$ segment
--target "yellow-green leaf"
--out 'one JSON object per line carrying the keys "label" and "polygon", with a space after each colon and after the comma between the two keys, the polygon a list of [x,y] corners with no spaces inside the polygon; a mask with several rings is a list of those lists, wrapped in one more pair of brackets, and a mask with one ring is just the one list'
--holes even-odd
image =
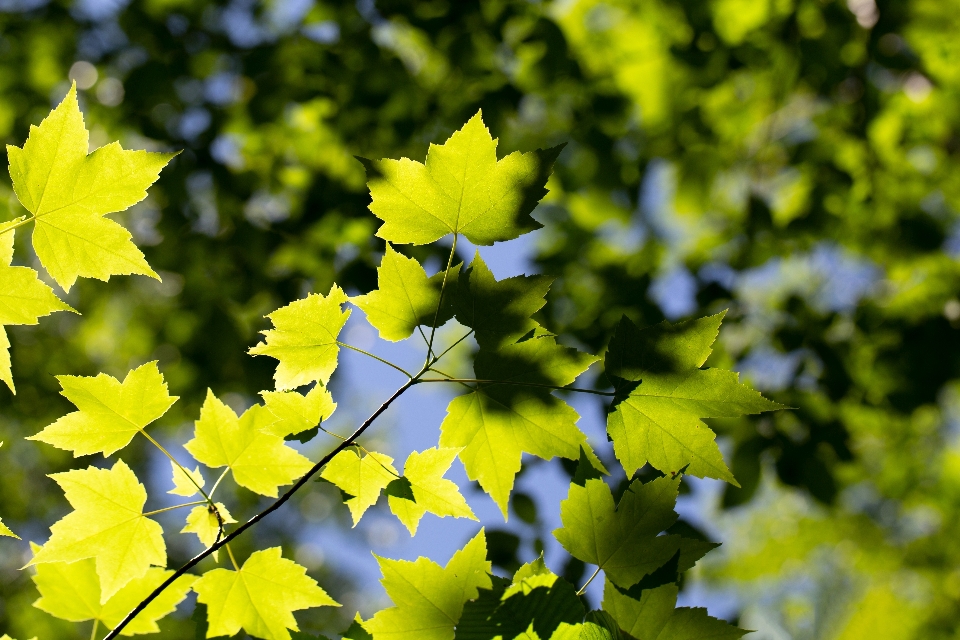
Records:
{"label": "yellow-green leaf", "polygon": [[238,571],[217,568],[204,574],[193,586],[198,595],[198,602],[206,604],[208,613],[208,638],[234,635],[242,628],[250,635],[267,640],[291,640],[289,630],[299,631],[293,611],[322,606],[340,606],[306,574],[306,570],[292,561],[282,558],[280,547],[254,552]]}
{"label": "yellow-green leaf", "polygon": [[346,294],[335,284],[327,295],[311,294],[275,311],[267,316],[273,323],[274,329],[264,330],[265,341],[250,349],[250,354],[270,356],[278,360],[279,364],[274,376],[277,390],[290,390],[317,380],[325,386],[336,367],[339,350],[337,338],[350,314],[349,310],[343,311],[342,306],[348,299]]}
{"label": "yellow-green leaf", "polygon": [[163,415],[179,398],[169,395],[166,384],[155,360],[130,371],[122,383],[111,376],[102,373],[94,377],[56,376],[62,387],[61,394],[78,407],[79,411],[68,414],[28,439],[41,441],[59,448],[73,451],[75,457],[100,452],[107,456],[126,446],[138,432]]}
{"label": "yellow-green leaf", "polygon": [[265,432],[281,437],[297,434],[315,427],[332,416],[337,406],[330,393],[324,386],[317,384],[305,395],[295,391],[265,391],[261,392],[267,410],[276,418],[276,422],[263,428]]}
{"label": "yellow-green leaf", "polygon": [[[31,577],[41,595],[32,605],[55,617],[72,622],[96,620],[109,629],[116,627],[131,610],[175,572],[155,567],[150,568],[144,576],[131,581],[105,602],[101,603],[101,590],[94,559],[89,559],[70,563],[48,563],[37,565],[36,574]],[[188,574],[179,577],[128,624],[120,633],[127,636],[160,632],[158,621],[173,611],[186,597],[197,577]],[[40,547],[33,546],[35,553]]]}
{"label": "yellow-green leaf", "polygon": [[174,488],[166,493],[186,497],[190,497],[195,495],[205,486],[205,482],[198,466],[192,472],[184,467],[182,467],[171,461],[172,476],[174,484]]}
{"label": "yellow-green leaf", "polygon": [[[370,324],[377,328],[381,337],[390,341],[398,341],[408,338],[419,325],[433,326],[435,320],[438,327],[452,317],[456,283],[460,267],[459,263],[450,269],[444,286],[444,271],[428,278],[423,268],[415,259],[406,257],[395,251],[388,242],[378,272],[378,289],[364,295],[355,297],[350,300],[363,310]],[[442,285],[444,287],[443,304],[438,313]]]}
{"label": "yellow-green leaf", "polygon": [[339,452],[326,466],[321,474],[322,478],[334,484],[350,497],[345,502],[350,510],[355,526],[368,508],[376,504],[382,490],[392,481],[398,477],[397,471],[392,465],[393,459],[389,456],[374,452],[361,456],[357,450],[350,448]]}
{"label": "yellow-green leaf", "polygon": [[209,390],[195,426],[195,436],[183,446],[200,462],[212,468],[229,467],[237,484],[262,495],[277,497],[279,486],[290,484],[309,470],[312,466],[309,460],[285,444],[282,438],[262,430],[276,421],[272,413],[261,405],[254,405],[240,417]]}
{"label": "yellow-green leaf", "polygon": [[116,222],[102,216],[121,211],[146,198],[146,189],[156,181],[161,170],[175,154],[124,150],[115,141],[88,154],[88,135],[73,86],[59,105],[38,126],[31,126],[29,137],[23,147],[6,146],[15,195],[34,218],[33,247],[42,264],[62,288],[69,290],[78,277],[92,277],[107,281],[111,275],[140,274],[158,278],[132,241],[130,233]]}
{"label": "yellow-green leaf", "polygon": [[493,586],[490,578],[491,564],[486,558],[486,543],[483,529],[461,550],[456,552],[444,568],[423,556],[412,562],[377,557],[383,575],[382,584],[395,606],[380,611],[362,625],[372,635],[374,640],[452,640],[466,601],[478,597],[478,588],[489,589]]}
{"label": "yellow-green leaf", "polygon": [[19,540],[20,538],[11,530],[5,525],[3,523],[1,518],[0,520],[0,536],[10,537],[15,538]]}
{"label": "yellow-green leaf", "polygon": [[142,514],[147,495],[133,471],[120,459],[111,469],[87,468],[50,475],[60,485],[74,510],[51,527],[51,537],[27,565],[62,562],[69,563],[94,557],[102,592],[100,602],[104,603],[131,581],[143,577],[152,565],[166,566],[166,550],[160,525]]}
{"label": "yellow-green leaf", "polygon": [[[208,548],[215,543],[219,532],[219,521],[215,513],[207,506],[195,506],[186,518],[186,524],[180,533],[195,533],[204,547]],[[237,523],[222,503],[216,502],[215,504],[224,524]],[[217,560],[218,551],[214,551],[214,559]]]}
{"label": "yellow-green leaf", "polygon": [[388,499],[391,510],[410,531],[411,536],[415,535],[420,520],[425,513],[429,512],[441,517],[449,516],[477,520],[455,483],[443,477],[460,451],[454,448],[431,448],[419,453],[415,451],[408,456],[404,466],[404,478],[409,481],[415,501],[391,495]]}
{"label": "yellow-green leaf", "polygon": [[490,245],[497,241],[509,240],[541,227],[530,214],[547,191],[544,186],[561,147],[524,153],[515,152],[497,161],[497,141],[491,137],[479,112],[442,145],[430,145],[425,164],[408,159],[368,162],[369,187],[372,199],[370,210],[384,222],[376,234],[383,239],[399,243],[428,244],[450,233],[459,233],[475,244]]}

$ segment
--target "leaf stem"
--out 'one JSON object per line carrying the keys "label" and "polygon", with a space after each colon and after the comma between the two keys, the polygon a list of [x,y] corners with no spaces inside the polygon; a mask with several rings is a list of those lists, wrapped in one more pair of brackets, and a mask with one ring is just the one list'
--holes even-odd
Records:
{"label": "leaf stem", "polygon": [[456,250],[458,238],[458,234],[454,232],[453,241],[441,285],[441,289],[433,322],[431,324],[431,331],[430,338],[428,342],[428,350],[424,368],[428,367],[433,353],[433,345],[440,312],[443,302],[443,298],[449,273]]}
{"label": "leaf stem", "polygon": [[576,593],[577,597],[583,595],[586,589],[597,576],[600,570],[600,566],[598,566],[594,573],[590,577],[586,582]]}
{"label": "leaf stem", "polygon": [[327,454],[318,462],[288,490],[270,505],[243,524],[188,561],[157,587],[131,611],[127,615],[103,640],[114,640],[127,625],[177,579],[213,553],[223,547],[283,505],[336,455],[349,446],[398,398],[412,386],[426,370],[425,368],[401,386],[375,411],[358,427],[350,437]]}
{"label": "leaf stem", "polygon": [[448,347],[440,354],[435,357],[430,363],[430,367],[441,359],[445,355],[473,333],[474,331],[472,328],[470,331]]}
{"label": "leaf stem", "polygon": [[[606,392],[576,387],[562,386],[528,382],[501,380],[457,378],[448,377],[444,378],[422,378],[417,380],[417,383],[435,383],[439,382],[470,383],[480,384],[499,385],[527,386],[584,393],[605,396],[614,396],[616,392]],[[440,371],[433,369],[432,370],[443,375]]]}
{"label": "leaf stem", "polygon": [[195,501],[172,506],[148,512],[141,515],[148,516],[189,506],[193,506],[201,504],[207,504],[207,500],[198,500],[200,501]]}
{"label": "leaf stem", "polygon": [[239,567],[231,548],[229,544],[225,542],[225,546],[232,564],[235,570],[239,572]]}
{"label": "leaf stem", "polygon": [[18,222],[0,230],[0,236],[19,227],[28,224],[36,219],[36,215],[31,215],[26,217],[22,220]]}
{"label": "leaf stem", "polygon": [[353,346],[338,340],[337,344],[344,347],[366,355],[401,372],[409,378],[413,378],[414,376],[399,366],[362,349]]}
{"label": "leaf stem", "polygon": [[228,465],[221,474],[213,486],[211,490],[209,496],[210,501],[212,505],[212,497],[217,488],[221,482],[225,477],[231,468]]}
{"label": "leaf stem", "polygon": [[210,497],[193,477],[193,475],[176,460],[160,443],[147,433],[144,428],[138,427],[139,432],[158,449],[175,465],[176,465],[204,497],[208,503],[213,504]]}
{"label": "leaf stem", "polygon": [[96,640],[96,637],[100,621],[98,617],[93,620],[93,626],[90,638],[92,640]]}

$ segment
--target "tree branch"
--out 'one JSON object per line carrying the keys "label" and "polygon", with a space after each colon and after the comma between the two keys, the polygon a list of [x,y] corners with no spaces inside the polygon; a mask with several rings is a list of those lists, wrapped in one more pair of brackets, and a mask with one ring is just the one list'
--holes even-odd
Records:
{"label": "tree branch", "polygon": [[401,395],[419,380],[415,377],[409,380],[397,390],[369,417],[362,423],[352,435],[320,460],[288,490],[273,503],[229,534],[221,538],[208,548],[194,557],[178,569],[130,612],[103,640],[114,640],[126,626],[171,584],[204,559],[223,547],[285,503],[336,455],[350,445]]}

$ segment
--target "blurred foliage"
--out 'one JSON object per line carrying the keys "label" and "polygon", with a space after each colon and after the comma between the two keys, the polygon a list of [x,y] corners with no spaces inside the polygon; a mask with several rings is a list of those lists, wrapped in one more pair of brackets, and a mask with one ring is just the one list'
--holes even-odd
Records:
{"label": "blurred foliage", "polygon": [[[124,219],[164,283],[134,277],[80,284],[66,298],[84,317],[55,317],[10,332],[18,396],[1,391],[0,509],[7,523],[40,540],[60,498],[36,469],[59,471],[71,463],[61,452],[21,441],[69,409],[51,374],[123,374],[133,365],[157,358],[174,394],[184,396],[165,423],[171,432],[196,416],[204,389],[249,395],[270,385],[270,363],[245,356],[267,312],[311,289],[325,293],[334,279],[358,292],[374,287],[377,251],[361,165],[351,157],[423,157],[428,142],[442,139],[480,108],[505,151],[565,143],[536,246],[540,271],[557,275],[549,327],[597,350],[623,312],[642,325],[730,308],[713,363],[738,368],[757,388],[794,409],[761,419],[717,421],[742,490],[728,489],[716,517],[730,552],[702,577],[739,593],[745,626],[763,629],[769,638],[957,638],[960,616],[960,310],[960,4],[955,0],[520,0],[323,3],[313,0],[149,0],[128,4],[121,0],[0,0],[0,138],[18,144],[76,78],[95,145],[117,138],[130,148],[184,149],[143,203]],[[27,604],[35,597],[14,556],[0,558],[0,626],[15,636],[73,637]],[[513,534],[503,533],[501,567],[516,563]],[[516,516],[536,521],[536,506],[514,499]],[[18,216],[5,176],[0,204]],[[186,620],[167,637],[189,637],[193,624]],[[278,539],[295,518],[260,533]]]}

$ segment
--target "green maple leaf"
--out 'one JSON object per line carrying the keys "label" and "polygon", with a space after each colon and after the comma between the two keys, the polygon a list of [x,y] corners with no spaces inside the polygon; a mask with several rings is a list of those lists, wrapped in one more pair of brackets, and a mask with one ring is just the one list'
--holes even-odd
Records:
{"label": "green maple leaf", "polygon": [[539,326],[531,317],[546,304],[545,298],[553,279],[545,276],[516,276],[497,281],[477,251],[469,269],[459,278],[455,303],[455,313],[457,321],[474,330],[478,344],[485,348],[493,348],[512,343]]}
{"label": "green maple leaf", "polygon": [[354,526],[359,522],[364,512],[378,501],[381,491],[399,476],[392,465],[393,459],[389,456],[371,451],[362,457],[357,450],[350,448],[339,452],[325,467],[320,476],[339,488],[348,498],[344,501],[350,510]]}
{"label": "green maple leaf", "polygon": [[249,350],[249,354],[270,356],[280,361],[274,376],[277,390],[288,390],[317,381],[325,386],[336,367],[339,350],[337,338],[350,314],[349,310],[343,311],[342,306],[348,299],[346,294],[335,284],[327,295],[311,294],[275,311],[267,316],[276,328],[263,331],[265,341]]}
{"label": "green maple leaf", "polygon": [[205,481],[198,466],[192,472],[187,469],[182,467],[171,461],[172,478],[174,483],[174,488],[166,493],[186,497],[190,497],[196,495],[205,485]]}
{"label": "green maple leaf", "polygon": [[397,243],[428,244],[450,233],[462,234],[474,244],[485,245],[512,239],[542,226],[529,215],[547,192],[545,185],[561,147],[524,153],[514,152],[498,161],[496,156],[497,140],[492,138],[479,112],[442,145],[431,144],[424,164],[405,158],[398,160],[366,161],[372,200],[369,209],[385,222],[376,233],[380,238]]}
{"label": "green maple leaf", "polygon": [[103,215],[124,210],[146,197],[146,189],[156,181],[161,170],[176,154],[123,150],[116,141],[88,154],[88,135],[78,103],[75,84],[60,104],[37,126],[31,126],[29,136],[23,148],[7,145],[9,167],[15,193],[34,221],[33,247],[42,264],[58,284],[66,290],[70,289],[78,277],[92,277],[107,281],[111,275],[142,274],[159,279],[132,241],[129,231]]}
{"label": "green maple leaf", "polygon": [[57,297],[49,286],[39,280],[38,273],[31,268],[11,266],[13,256],[15,231],[12,227],[26,218],[22,217],[0,225],[0,377],[15,394],[9,352],[9,341],[3,327],[9,325],[37,325],[39,317],[46,316],[57,311],[76,311]]}
{"label": "green maple leaf", "polygon": [[656,640],[736,640],[751,632],[731,625],[725,621],[710,617],[705,608],[690,608],[682,607],[676,609],[658,636],[656,636]]}
{"label": "green maple leaf", "polygon": [[571,555],[585,562],[598,565],[610,580],[619,586],[626,588],[636,583],[644,576],[666,563],[679,549],[680,537],[676,535],[658,535],[676,521],[677,515],[674,510],[680,480],[679,476],[673,480],[664,476],[643,485],[638,479],[632,483],[615,508],[612,493],[603,480],[590,479],[582,486],[571,484],[568,497],[561,502],[561,519],[564,526],[554,531],[554,536]]}
{"label": "green maple leaf", "polygon": [[34,556],[27,566],[45,563],[70,563],[94,557],[101,588],[101,603],[104,603],[127,584],[146,575],[151,565],[166,566],[166,550],[160,525],[143,514],[142,510],[147,498],[146,491],[133,472],[121,459],[116,464],[109,470],[91,467],[84,470],[76,470],[50,475],[63,490],[74,511],[52,525],[50,539]]}
{"label": "green maple leaf", "polygon": [[434,320],[439,327],[453,316],[453,292],[459,272],[460,264],[453,266],[447,276],[442,306],[440,306],[440,295],[444,280],[444,271],[428,278],[423,268],[415,259],[406,257],[394,250],[388,243],[378,271],[378,288],[370,293],[352,298],[351,301],[364,311],[370,324],[377,328],[382,338],[394,342],[408,338],[419,325],[433,326]]}
{"label": "green maple leaf", "polygon": [[498,505],[506,520],[509,497],[524,451],[547,460],[557,456],[578,460],[582,446],[595,463],[602,467],[587,443],[586,436],[575,426],[579,416],[574,409],[550,393],[551,389],[532,386],[514,386],[518,383],[564,386],[573,382],[596,358],[556,344],[553,336],[543,336],[501,347],[495,351],[481,350],[475,361],[475,372],[478,379],[504,382],[479,384],[476,390],[451,401],[441,428],[440,446],[462,449],[459,455],[471,480],[477,480]]}
{"label": "green maple leaf", "polygon": [[61,394],[78,407],[79,411],[68,414],[28,439],[40,441],[73,452],[75,457],[101,452],[107,457],[127,445],[138,432],[163,415],[179,398],[168,395],[166,383],[157,368],[157,361],[152,361],[130,371],[122,383],[111,376],[102,373],[94,377],[56,376],[62,387]]}
{"label": "green maple leaf", "polygon": [[[193,508],[186,518],[186,524],[180,533],[195,533],[204,547],[210,547],[216,540],[219,530],[219,521],[215,513],[207,506],[198,506]],[[228,524],[237,522],[222,503],[216,502],[216,507],[224,523]],[[215,560],[217,552],[214,552]]]}
{"label": "green maple leaf", "polygon": [[[578,624],[561,623],[550,637],[550,640],[615,640],[610,631],[600,625],[590,622],[585,622]],[[540,638],[534,634],[526,636],[530,640],[535,640]]]}
{"label": "green maple leaf", "polygon": [[679,590],[677,584],[667,584],[651,589],[643,590],[639,601],[624,594],[608,579],[605,585],[602,606],[603,610],[609,612],[620,628],[632,637],[656,639],[674,613]]}
{"label": "green maple leaf", "polygon": [[237,484],[262,495],[277,497],[279,486],[289,484],[313,467],[309,460],[285,444],[283,439],[263,430],[275,422],[276,418],[263,405],[253,405],[240,417],[209,390],[201,410],[200,419],[195,422],[195,437],[183,445],[196,460],[212,468],[229,467]]}
{"label": "green maple leaf", "polygon": [[[126,615],[174,572],[156,567],[150,568],[143,577],[132,580],[106,601],[101,602],[101,590],[94,559],[87,559],[71,563],[47,563],[38,565],[32,579],[41,595],[32,605],[57,618],[73,622],[96,620],[109,629],[115,628]],[[196,579],[192,574],[179,577],[141,612],[121,631],[121,635],[149,634],[159,632],[158,621],[173,611],[186,597]],[[35,552],[40,548],[31,544]]]}
{"label": "green maple leaf", "polygon": [[3,523],[1,518],[0,520],[0,536],[10,537],[15,538],[19,540],[20,538],[11,530],[5,525]]}
{"label": "green maple leaf", "polygon": [[411,536],[415,535],[421,518],[427,511],[442,518],[448,516],[478,520],[455,483],[443,477],[458,454],[459,449],[432,448],[421,452],[411,452],[404,465],[404,477],[410,484],[413,500],[391,495],[388,499],[391,510],[409,530]]}
{"label": "green maple leaf", "polygon": [[313,579],[306,575],[306,569],[292,561],[282,558],[280,547],[254,552],[237,571],[218,568],[207,572],[192,586],[198,595],[197,601],[207,605],[208,619],[207,638],[235,635],[242,628],[250,635],[267,640],[291,640],[290,630],[299,631],[293,611],[323,606],[339,606]]}
{"label": "green maple leaf", "polygon": [[362,625],[372,635],[374,640],[453,640],[455,628],[463,611],[465,602],[478,596],[480,588],[490,589],[492,585],[490,576],[491,564],[486,558],[486,543],[483,529],[477,535],[452,557],[445,568],[422,556],[415,561],[394,560],[377,557],[383,575],[382,584],[395,606],[380,611]]}
{"label": "green maple leaf", "polygon": [[[613,440],[615,452],[628,476],[647,463],[664,472],[675,472],[685,468],[690,475],[721,479],[739,486],[727,467],[715,442],[715,435],[701,419],[712,417],[735,417],[783,408],[740,383],[738,373],[717,369],[700,369],[710,353],[723,313],[714,316],[672,325],[666,322],[640,331],[626,316],[622,319],[606,356],[606,370],[617,379],[637,382],[625,397],[621,397],[608,417],[608,432]],[[629,386],[618,382],[620,390]]]}
{"label": "green maple leaf", "polygon": [[272,392],[268,391],[260,392],[265,402],[265,408],[276,418],[276,422],[264,428],[265,432],[281,437],[295,435],[314,428],[323,421],[331,417],[337,406],[328,390],[323,386],[317,384],[305,395],[295,391]]}

